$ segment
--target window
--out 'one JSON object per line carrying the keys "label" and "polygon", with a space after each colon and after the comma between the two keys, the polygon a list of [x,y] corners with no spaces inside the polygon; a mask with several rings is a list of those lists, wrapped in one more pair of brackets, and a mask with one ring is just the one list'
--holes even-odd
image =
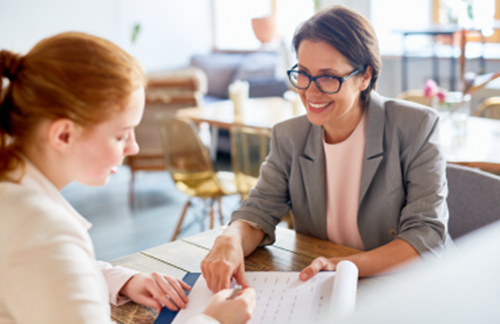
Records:
{"label": "window", "polygon": [[255,18],[268,16],[274,13],[276,14],[277,30],[279,34],[287,41],[291,40],[295,28],[302,22],[314,14],[314,4],[313,0],[213,0],[214,36],[214,45],[217,50],[258,50],[262,45],[253,32],[251,20]]}

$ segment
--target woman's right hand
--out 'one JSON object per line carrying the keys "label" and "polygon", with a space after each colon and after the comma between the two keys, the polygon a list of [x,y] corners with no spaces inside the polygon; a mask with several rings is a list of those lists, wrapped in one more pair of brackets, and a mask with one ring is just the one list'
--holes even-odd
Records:
{"label": "woman's right hand", "polygon": [[230,300],[226,299],[231,295],[232,289],[225,289],[213,296],[210,302],[203,312],[203,313],[212,317],[217,320],[222,324],[241,324],[245,323],[250,319],[255,307],[256,302],[255,299],[255,290],[252,288],[245,288],[238,296]]}
{"label": "woman's right hand", "polygon": [[222,234],[216,239],[212,248],[201,263],[201,271],[207,283],[208,288],[214,293],[216,293],[223,289],[226,289],[230,287],[231,279],[234,277],[237,283],[244,287],[248,287],[248,282],[245,276],[244,254],[241,242],[241,240],[238,235],[232,234]]}

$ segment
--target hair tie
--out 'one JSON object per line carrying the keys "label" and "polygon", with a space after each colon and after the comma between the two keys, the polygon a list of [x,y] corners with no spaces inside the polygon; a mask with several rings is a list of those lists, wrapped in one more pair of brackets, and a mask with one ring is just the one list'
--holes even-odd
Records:
{"label": "hair tie", "polygon": [[23,57],[23,56],[11,52],[6,50],[0,50],[0,68],[2,76],[3,76],[10,80],[14,80],[17,74],[20,69]]}

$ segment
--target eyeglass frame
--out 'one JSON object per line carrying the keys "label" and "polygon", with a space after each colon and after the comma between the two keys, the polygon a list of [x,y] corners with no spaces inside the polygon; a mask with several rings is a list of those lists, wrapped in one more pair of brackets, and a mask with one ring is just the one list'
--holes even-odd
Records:
{"label": "eyeglass frame", "polygon": [[[287,74],[290,81],[292,85],[293,86],[298,89],[302,90],[306,90],[310,87],[312,80],[315,83],[317,88],[322,92],[328,94],[334,94],[338,93],[341,89],[342,84],[350,78],[360,72],[362,72],[358,69],[356,69],[348,75],[344,77],[340,77],[332,75],[326,74],[321,75],[314,77],[310,75],[305,72],[297,70],[293,70],[298,67],[298,63],[289,70],[287,70]],[[318,79],[327,76],[335,79],[339,81],[339,87],[337,91],[333,92],[329,92],[322,90],[317,80]],[[304,75],[308,77],[309,81],[308,85],[304,88],[300,88],[294,84],[291,77],[291,73],[293,73],[294,72],[299,73]]]}

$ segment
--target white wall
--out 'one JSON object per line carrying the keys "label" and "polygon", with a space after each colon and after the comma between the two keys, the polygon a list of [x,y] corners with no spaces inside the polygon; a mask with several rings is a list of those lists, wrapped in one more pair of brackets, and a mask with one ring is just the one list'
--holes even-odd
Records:
{"label": "white wall", "polygon": [[337,5],[342,5],[356,11],[369,19],[370,19],[371,13],[371,4],[372,0],[321,0],[321,8],[330,7],[328,6]]}
{"label": "white wall", "polygon": [[[25,53],[41,39],[65,31],[81,31],[105,38],[117,44],[137,57],[147,71],[171,69],[188,65],[190,57],[194,54],[211,52],[212,46],[212,39],[210,9],[210,0],[193,0],[185,1],[163,0],[10,0],[0,0],[0,48]],[[135,23],[141,23],[141,31],[134,47],[131,43],[131,34]]]}

